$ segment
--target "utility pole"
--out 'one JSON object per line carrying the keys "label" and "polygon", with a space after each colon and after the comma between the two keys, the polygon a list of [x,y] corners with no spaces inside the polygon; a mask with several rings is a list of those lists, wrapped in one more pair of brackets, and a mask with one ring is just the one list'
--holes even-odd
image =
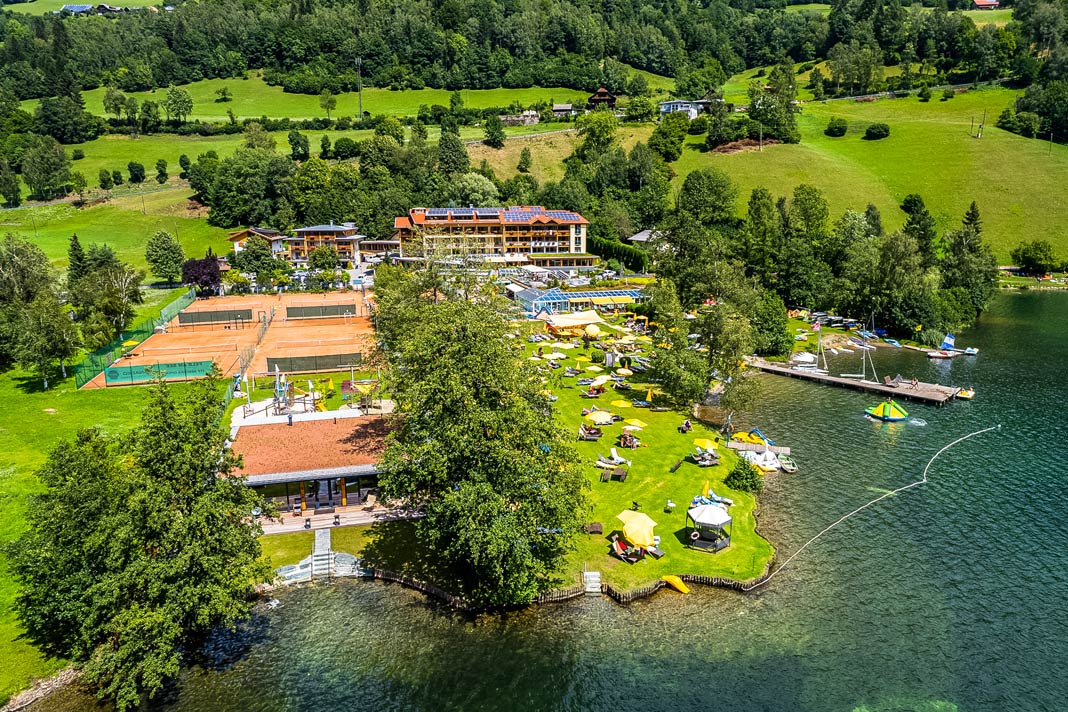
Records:
{"label": "utility pole", "polygon": [[763,128],[762,123],[759,123],[759,152],[762,152],[762,138]]}
{"label": "utility pole", "polygon": [[1048,155],[1050,158],[1052,154],[1053,140],[1053,130],[1051,127],[1050,134],[1050,139],[1048,151]]}
{"label": "utility pole", "polygon": [[362,97],[362,58],[358,56],[355,60],[355,65],[357,70],[358,92],[358,118],[361,122],[363,120]]}

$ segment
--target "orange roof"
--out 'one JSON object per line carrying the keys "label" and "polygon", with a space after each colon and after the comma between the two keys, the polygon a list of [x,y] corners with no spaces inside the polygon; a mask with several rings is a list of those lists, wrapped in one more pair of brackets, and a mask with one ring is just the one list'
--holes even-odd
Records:
{"label": "orange roof", "polygon": [[395,229],[408,229],[412,226],[411,222],[408,217],[402,217],[395,217]]}
{"label": "orange roof", "polygon": [[309,421],[295,421],[293,425],[279,424],[244,426],[240,428],[232,446],[233,451],[243,457],[243,467],[237,469],[234,474],[255,475],[359,465],[372,465],[378,462],[385,447],[385,437],[388,431],[386,421],[379,417],[339,419],[336,423],[329,420]]}

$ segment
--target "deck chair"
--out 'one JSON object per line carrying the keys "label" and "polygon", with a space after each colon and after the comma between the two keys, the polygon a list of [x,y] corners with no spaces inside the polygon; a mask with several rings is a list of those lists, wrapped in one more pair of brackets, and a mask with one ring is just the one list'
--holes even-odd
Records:
{"label": "deck chair", "polygon": [[612,542],[612,550],[615,555],[622,560],[628,563],[636,563],[639,558],[637,555],[630,553],[629,549],[624,546],[620,541],[617,540]]}
{"label": "deck chair", "polygon": [[373,494],[369,494],[366,499],[364,505],[363,509],[367,511],[372,511],[376,505],[377,501],[377,496]]}
{"label": "deck chair", "polygon": [[606,458],[604,459],[609,460],[615,464],[618,465],[626,464],[628,466],[632,465],[631,461],[621,457],[618,454],[615,447],[610,448],[611,458]]}

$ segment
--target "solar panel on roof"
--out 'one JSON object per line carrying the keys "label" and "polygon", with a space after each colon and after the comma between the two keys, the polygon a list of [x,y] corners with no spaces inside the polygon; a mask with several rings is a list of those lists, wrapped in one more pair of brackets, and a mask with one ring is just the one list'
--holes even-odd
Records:
{"label": "solar panel on roof", "polygon": [[427,216],[448,216],[449,208],[431,208],[426,211]]}

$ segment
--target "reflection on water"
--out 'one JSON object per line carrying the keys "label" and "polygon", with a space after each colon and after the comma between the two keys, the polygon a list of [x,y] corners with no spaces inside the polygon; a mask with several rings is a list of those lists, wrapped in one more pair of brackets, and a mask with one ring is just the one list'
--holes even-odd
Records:
{"label": "reflection on water", "polygon": [[[930,470],[930,483],[890,498],[829,532],[764,589],[750,595],[700,588],[688,597],[667,591],[624,608],[602,599],[586,599],[512,613],[471,618],[450,612],[414,593],[386,583],[355,581],[283,591],[281,608],[261,612],[237,634],[220,635],[154,708],[184,712],[314,710],[655,710],[662,709],[829,710],[1060,710],[1068,688],[1058,663],[1068,659],[1068,618],[1064,606],[1068,541],[1064,456],[1068,427],[1058,414],[1068,392],[1068,381],[1055,367],[1068,359],[1068,294],[1003,296],[977,330],[958,336],[960,344],[980,347],[980,355],[936,364],[911,351],[883,349],[874,355],[879,372],[976,387],[978,398],[939,409],[910,403],[909,411],[928,426],[872,423],[862,416],[874,396],[767,376],[765,398],[756,412],[741,417],[793,448],[800,472],[772,477],[762,499],[761,528],[785,558],[829,523],[879,494],[919,479],[925,464],[939,448],[960,436],[1001,421],[1005,429],[973,438],[943,455]],[[95,708],[90,698],[66,690],[33,709],[83,712]]]}

